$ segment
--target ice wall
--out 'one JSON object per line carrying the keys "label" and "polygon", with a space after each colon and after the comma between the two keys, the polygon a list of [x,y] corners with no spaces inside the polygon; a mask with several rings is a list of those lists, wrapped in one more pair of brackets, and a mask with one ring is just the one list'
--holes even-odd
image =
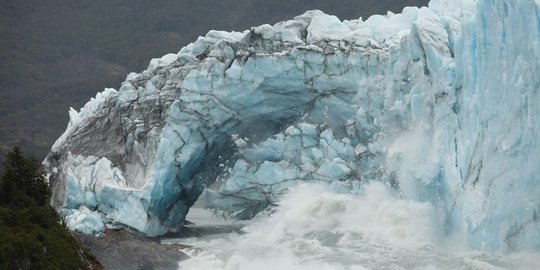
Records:
{"label": "ice wall", "polygon": [[456,135],[456,144],[458,155],[457,162],[464,189],[456,193],[456,219],[461,221],[473,245],[478,247],[490,249],[511,249],[521,247],[540,249],[540,224],[537,213],[540,213],[540,160],[540,122],[537,118],[540,114],[540,20],[538,1],[502,1],[489,0],[478,2],[476,20],[465,23],[463,34],[459,39],[456,51],[459,91],[457,112],[459,124]]}
{"label": "ice wall", "polygon": [[540,198],[538,129],[540,28],[539,1],[465,0],[433,0],[427,8],[406,8],[399,14],[375,15],[366,20],[343,21],[318,11],[310,11],[289,21],[256,27],[241,33],[212,31],[180,51],[151,61],[147,70],[139,74],[131,73],[118,91],[107,89],[78,112],[72,109],[67,130],[55,144],[45,162],[53,189],[53,205],[78,220],[92,220],[90,226],[73,226],[84,231],[94,231],[102,227],[96,220],[96,212],[107,226],[128,226],[151,236],[179,230],[187,212],[206,186],[218,181],[222,185],[208,196],[214,208],[239,218],[250,218],[259,211],[278,202],[281,194],[289,187],[301,182],[329,181],[337,190],[356,190],[358,186],[371,181],[384,181],[403,197],[432,203],[437,211],[440,225],[447,233],[461,233],[475,247],[489,250],[540,249],[540,229],[537,214],[540,210]]}

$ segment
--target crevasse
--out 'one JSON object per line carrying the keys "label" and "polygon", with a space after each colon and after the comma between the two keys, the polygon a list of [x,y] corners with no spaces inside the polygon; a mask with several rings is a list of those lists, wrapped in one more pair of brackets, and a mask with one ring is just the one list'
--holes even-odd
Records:
{"label": "crevasse", "polygon": [[53,205],[64,213],[73,228],[86,232],[99,231],[105,226],[129,226],[148,235],[156,235],[179,230],[187,212],[205,188],[218,180],[219,187],[208,195],[211,207],[240,218],[250,218],[261,210],[278,202],[281,193],[296,183],[328,181],[338,190],[357,190],[364,182],[381,181],[393,187],[401,197],[432,203],[437,208],[440,224],[447,233],[462,233],[473,247],[488,250],[540,250],[540,154],[538,122],[540,98],[540,9],[538,1],[528,0],[432,0],[428,8],[406,8],[399,14],[376,15],[364,20],[343,21],[319,11],[310,11],[289,21],[256,27],[243,32],[212,31],[180,51],[151,61],[147,71],[129,74],[119,90],[107,89],[78,112],[71,110],[69,127],[54,145],[45,161],[53,191]]}

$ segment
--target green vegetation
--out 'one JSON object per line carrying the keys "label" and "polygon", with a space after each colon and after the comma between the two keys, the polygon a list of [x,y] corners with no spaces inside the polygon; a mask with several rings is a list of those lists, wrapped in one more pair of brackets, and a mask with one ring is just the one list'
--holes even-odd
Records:
{"label": "green vegetation", "polygon": [[288,1],[274,0],[153,0],[95,0],[91,1],[73,0],[25,0],[21,1],[0,1],[0,102],[0,162],[12,146],[18,145],[27,153],[43,158],[55,139],[59,137],[67,124],[69,107],[79,108],[99,91],[106,87],[118,87],[129,71],[142,71],[153,57],[159,57],[170,52],[178,52],[181,48],[212,29],[223,30],[242,30],[265,23],[272,23],[291,18],[309,9],[319,9],[344,19],[366,18],[373,14],[386,14],[387,9],[398,13],[405,6],[425,6],[429,0],[292,0]]}
{"label": "green vegetation", "polygon": [[96,261],[78,242],[64,226],[60,224],[59,216],[53,208],[48,204],[50,197],[50,190],[45,180],[45,173],[38,162],[32,158],[25,158],[19,148],[15,148],[6,155],[6,162],[0,180],[0,269],[87,269]]}

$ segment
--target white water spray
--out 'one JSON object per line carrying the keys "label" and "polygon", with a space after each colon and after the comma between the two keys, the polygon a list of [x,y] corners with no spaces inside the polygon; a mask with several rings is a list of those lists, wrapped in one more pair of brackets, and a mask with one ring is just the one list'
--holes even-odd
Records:
{"label": "white water spray", "polygon": [[260,215],[244,228],[244,234],[231,233],[191,238],[166,240],[165,243],[179,243],[192,246],[183,250],[193,258],[180,263],[180,269],[204,270],[301,269],[317,270],[396,269],[533,269],[540,266],[540,255],[525,255],[502,256],[466,250],[458,239],[443,235],[435,210],[430,204],[396,198],[392,191],[382,183],[375,182],[363,186],[361,194],[342,194],[334,192],[326,185],[302,184],[290,190],[272,214]]}

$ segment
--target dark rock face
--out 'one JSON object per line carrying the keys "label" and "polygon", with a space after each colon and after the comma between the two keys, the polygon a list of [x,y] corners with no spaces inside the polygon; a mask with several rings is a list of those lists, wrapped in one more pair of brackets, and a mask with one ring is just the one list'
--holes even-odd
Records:
{"label": "dark rock face", "polygon": [[110,230],[102,237],[97,237],[90,235],[79,233],[75,234],[80,241],[93,253],[105,269],[132,269],[136,270],[141,269],[177,269],[179,260],[188,259],[188,256],[174,248],[174,246],[162,245],[157,240],[138,236],[129,232],[121,230],[115,231]]}

